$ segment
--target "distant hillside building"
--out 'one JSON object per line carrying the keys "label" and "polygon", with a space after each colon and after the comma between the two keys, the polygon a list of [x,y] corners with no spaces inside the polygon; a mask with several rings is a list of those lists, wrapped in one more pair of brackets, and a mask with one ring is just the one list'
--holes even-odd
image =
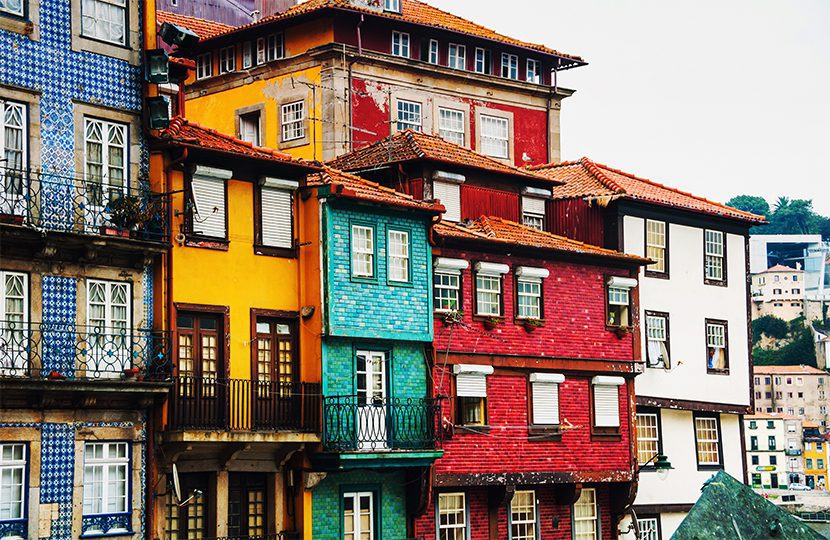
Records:
{"label": "distant hillside building", "polygon": [[752,303],[752,318],[756,319],[762,316],[771,315],[787,321],[800,317],[804,315],[805,290],[805,274],[798,264],[798,268],[792,268],[778,264],[762,272],[752,274],[751,281]]}
{"label": "distant hillside building", "polygon": [[745,440],[747,452],[747,469],[751,487],[756,488],[774,489],[781,487],[786,487],[789,482],[788,477],[788,454],[801,454],[800,448],[791,449],[787,448],[787,435],[785,423],[785,419],[797,421],[796,417],[788,417],[763,413],[744,417]]}
{"label": "distant hillside building", "polygon": [[827,393],[828,373],[819,369],[803,365],[797,366],[754,366],[754,378],[755,406],[757,412],[796,415],[806,421],[816,422],[824,431],[827,426],[828,417],[827,412],[828,406]]}

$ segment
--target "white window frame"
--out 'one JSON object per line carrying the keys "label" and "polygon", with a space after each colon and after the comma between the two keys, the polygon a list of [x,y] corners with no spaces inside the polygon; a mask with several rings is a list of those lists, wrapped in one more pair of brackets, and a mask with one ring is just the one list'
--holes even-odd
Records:
{"label": "white window frame", "polygon": [[[453,492],[449,493],[439,493],[437,503],[437,526],[439,539],[448,538],[456,538],[460,530],[463,538],[467,538],[468,532],[467,526],[468,522],[468,515],[466,501],[466,494],[463,492]],[[444,523],[443,516],[455,516],[456,519],[451,523]],[[460,500],[460,505],[448,507],[446,506],[448,502],[456,502]]]}
{"label": "white window frame", "polygon": [[[461,292],[461,272],[441,271],[436,270],[433,275],[434,289],[434,311],[441,313],[447,313],[459,309],[460,305]],[[448,291],[446,296],[439,294],[439,291]],[[455,307],[450,307],[453,302]]]}
{"label": "white window frame", "polygon": [[[481,137],[480,135],[481,147],[480,151],[485,155],[499,159],[509,159],[510,155],[510,120],[506,118],[481,114],[480,121]],[[499,127],[499,133],[490,130]],[[501,129],[503,126],[503,134]]]}
{"label": "white window frame", "polygon": [[[131,367],[132,301],[132,284],[127,282],[93,279],[86,279],[87,313],[87,346],[86,365],[87,375],[102,378],[118,378],[125,369]],[[102,301],[94,301],[93,288],[100,289],[103,294]],[[122,309],[126,315],[122,318],[115,318],[115,309]],[[103,318],[93,318],[96,309],[103,309]],[[123,296],[123,302],[115,302],[116,292]]]}
{"label": "white window frame", "polygon": [[24,17],[26,4],[27,0],[19,0],[19,9],[15,10],[10,8],[11,2],[8,0],[0,0],[0,13],[14,16],[19,17]]}
{"label": "white window frame", "polygon": [[428,49],[428,63],[435,65],[438,65],[440,61],[439,42],[435,39],[430,39]]}
{"label": "white window frame", "polygon": [[[516,297],[517,318],[522,319],[538,320],[543,318],[542,293],[542,279],[534,277],[517,277]],[[522,299],[529,299],[530,305],[523,306]],[[529,286],[530,290],[527,290]]]}
{"label": "white window frame", "polygon": [[236,47],[233,45],[219,49],[219,74],[231,73],[236,71]]}
{"label": "white window frame", "polygon": [[410,252],[411,246],[409,233],[406,231],[391,229],[388,232],[388,278],[390,282],[407,283],[411,281],[410,268]]}
{"label": "white window frame", "polygon": [[466,61],[466,46],[461,44],[451,43],[448,46],[448,67],[452,69],[462,70],[466,70],[467,66]]}
{"label": "white window frame", "polygon": [[[595,488],[583,488],[579,498],[573,505],[572,511],[573,521],[573,540],[599,540],[600,536],[600,518],[598,510],[597,493]],[[585,509],[580,512],[580,508]]]}
{"label": "white window frame", "polygon": [[[129,498],[131,481],[131,454],[130,443],[126,441],[117,441],[113,442],[85,442],[84,450],[83,516],[122,514],[129,513],[131,507]],[[96,469],[100,470],[101,480],[101,493],[98,497],[92,491]],[[123,483],[123,496],[119,497],[110,492],[112,482]],[[103,458],[91,457],[91,453],[97,448],[101,448]],[[117,473],[122,468],[124,472],[123,480],[117,477]],[[111,529],[103,532],[112,533],[118,531]],[[123,456],[118,455],[119,449],[123,449]],[[111,451],[116,451],[116,456],[110,456]],[[116,475],[114,481],[112,475]]]}
{"label": "white window frame", "polygon": [[[128,24],[128,0],[81,0],[81,35],[87,38],[123,46],[127,46],[130,31]],[[111,15],[120,12],[121,34],[120,40],[95,29],[100,28],[106,28],[110,30],[117,27],[117,18],[107,17],[107,12]],[[94,14],[87,13],[85,8],[93,8]]]}
{"label": "white window frame", "polygon": [[285,42],[284,35],[281,31],[277,33],[268,35],[266,39],[266,61],[269,62],[286,58],[285,57]]}
{"label": "white window frame", "polygon": [[725,232],[706,229],[704,231],[704,265],[705,279],[709,281],[721,282],[725,281]]}
{"label": "white window frame", "polygon": [[513,54],[506,53],[502,53],[501,66],[501,76],[506,79],[517,80],[519,79],[518,66],[518,56]]}
{"label": "white window frame", "polygon": [[535,197],[524,195],[522,197],[522,223],[527,226],[544,232],[545,224],[545,199],[540,197]]}
{"label": "white window frame", "polygon": [[212,54],[211,52],[207,52],[196,56],[196,80],[201,80],[209,78],[213,75]]}
{"label": "white window frame", "polygon": [[[712,416],[695,416],[694,423],[696,447],[696,457],[698,466],[721,466],[721,461],[720,457],[721,451],[721,443],[719,433],[719,418]],[[715,454],[714,461],[707,459],[701,460],[702,456],[711,454],[711,449],[701,450],[701,444],[714,444],[715,448]],[[714,438],[710,437],[706,438],[701,437],[701,430],[705,430],[709,435],[713,432]],[[710,424],[705,426],[702,424]]]}
{"label": "white window frame", "polygon": [[[476,315],[490,317],[502,317],[501,311],[502,286],[503,279],[501,275],[490,274],[488,273],[476,272],[475,277],[476,309]],[[481,309],[483,305],[490,306],[485,310]]]}
{"label": "white window frame", "polygon": [[[27,516],[27,490],[28,445],[24,443],[5,442],[0,445],[0,497],[7,492],[12,495],[9,500],[0,499],[0,522],[7,521],[24,520]],[[14,479],[19,474],[19,483]]]}
{"label": "white window frame", "polygon": [[[352,277],[367,279],[371,279],[375,277],[374,264],[375,251],[374,232],[374,228],[370,226],[355,224],[351,224],[351,273]],[[357,240],[360,240],[359,246]]]}
{"label": "white window frame", "polygon": [[541,84],[542,80],[541,67],[541,63],[539,60],[528,58],[526,64],[526,81],[537,84]]}
{"label": "white window frame", "polygon": [[667,263],[668,247],[667,237],[668,229],[668,223],[664,221],[650,220],[645,220],[646,234],[646,257],[656,262],[647,266],[646,269],[648,273],[668,274],[668,269]]}
{"label": "white window frame", "polygon": [[640,540],[660,540],[659,534],[660,530],[659,525],[659,517],[655,516],[656,517],[645,517],[637,519],[638,525],[640,532]]}
{"label": "white window frame", "polygon": [[401,0],[384,0],[384,11],[399,13],[401,12]]}
{"label": "white window frame", "polygon": [[[3,193],[3,199],[0,203],[0,211],[7,212],[14,215],[26,215],[26,204],[23,198],[26,191],[26,183],[24,179],[24,173],[28,168],[28,148],[29,144],[28,107],[25,103],[2,99],[0,103],[0,159],[6,159],[0,163],[0,189]],[[10,131],[19,132],[20,148],[12,148],[5,135]],[[10,166],[10,156],[12,152],[20,155],[20,168]]]}
{"label": "white window frame", "polygon": [[[349,534],[353,539],[357,540],[365,537],[364,535],[368,532],[370,540],[376,539],[375,504],[375,492],[367,491],[365,492],[347,492],[343,494],[343,499],[352,499],[354,511],[353,520],[354,530],[350,533],[346,532],[345,525],[346,514],[342,516],[344,528],[344,535]],[[369,501],[369,530],[365,532],[362,528],[360,516],[362,515],[361,500],[368,497]]]}
{"label": "white window frame", "polygon": [[305,138],[306,134],[305,119],[306,121],[305,106],[305,100],[300,100],[280,105],[280,112],[281,132],[282,142],[286,142],[298,140]]}
{"label": "white window frame", "polygon": [[261,131],[261,111],[259,110],[249,112],[238,115],[239,121],[239,138],[256,146],[261,146],[262,142]]}
{"label": "white window frame", "polygon": [[[536,493],[534,490],[516,490],[511,500],[510,507],[510,520],[509,524],[510,530],[509,540],[536,540],[539,530]],[[520,498],[529,498],[529,505],[526,501],[520,505]],[[517,527],[525,529],[517,534],[516,529]]]}
{"label": "white window frame", "polygon": [[447,141],[462,146],[466,146],[466,116],[465,111],[443,107],[438,108],[439,116],[439,135]]}
{"label": "white window frame", "polygon": [[595,376],[592,380],[594,428],[604,428],[619,429],[621,425],[619,408],[620,398],[620,387],[624,387],[625,381],[622,377],[600,376]]}
{"label": "white window frame", "polygon": [[668,330],[669,326],[668,316],[661,314],[656,314],[646,313],[646,358],[648,367],[660,367],[667,369],[671,368],[668,335]]}
{"label": "white window frame", "polygon": [[267,62],[266,41],[266,37],[259,37],[256,41],[256,51],[255,62],[257,66],[265,64]]}
{"label": "white window frame", "polygon": [[[660,451],[660,420],[658,412],[637,412],[635,422],[637,437],[637,456],[640,466],[653,459]],[[647,424],[641,424],[640,420],[647,420]],[[648,444],[648,448],[644,448],[641,443]]]}
{"label": "white window frame", "polygon": [[396,105],[396,123],[398,131],[403,131],[407,129],[411,129],[415,131],[421,132],[423,128],[423,104],[419,102],[410,100],[398,99]]}
{"label": "white window frame", "polygon": [[248,69],[254,66],[254,56],[253,45],[252,41],[245,41],[242,45],[242,69]]}
{"label": "white window frame", "polygon": [[392,31],[391,53],[392,55],[404,58],[410,58],[410,37],[409,33],[397,31]]}
{"label": "white window frame", "polygon": [[[729,368],[728,331],[727,324],[723,322],[715,322],[706,320],[706,343],[707,349],[706,353],[707,361],[707,369],[719,371]],[[709,349],[723,349],[724,367],[713,366],[713,360],[709,354]]]}
{"label": "white window frame", "polygon": [[490,74],[491,68],[488,64],[487,59],[487,49],[479,47],[475,48],[475,53],[474,72],[482,74]]}

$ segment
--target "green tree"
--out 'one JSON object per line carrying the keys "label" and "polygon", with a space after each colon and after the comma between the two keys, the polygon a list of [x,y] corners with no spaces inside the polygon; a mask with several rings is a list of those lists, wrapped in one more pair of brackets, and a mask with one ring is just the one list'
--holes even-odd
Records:
{"label": "green tree", "polygon": [[752,321],[752,325],[753,343],[759,343],[762,334],[777,339],[783,339],[789,332],[789,326],[787,322],[777,317],[770,315],[765,315]]}
{"label": "green tree", "polygon": [[740,195],[732,198],[726,204],[737,209],[766,217],[768,218],[770,214],[770,207],[767,201],[762,196]]}
{"label": "green tree", "polygon": [[777,201],[769,220],[771,225],[767,230],[767,234],[809,234],[817,232],[821,218],[813,210],[811,200],[799,199],[792,200],[787,197],[781,196]]}

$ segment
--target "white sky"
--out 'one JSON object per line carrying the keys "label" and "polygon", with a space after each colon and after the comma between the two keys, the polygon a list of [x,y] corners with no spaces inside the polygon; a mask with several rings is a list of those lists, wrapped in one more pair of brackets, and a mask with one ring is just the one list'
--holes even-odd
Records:
{"label": "white sky", "polygon": [[425,0],[431,4],[511,36],[584,57],[590,65],[560,74],[560,85],[578,90],[562,104],[563,160],[584,157],[721,202],[737,194],[762,195],[772,204],[778,196],[813,199],[816,210],[830,217],[830,29],[830,0]]}

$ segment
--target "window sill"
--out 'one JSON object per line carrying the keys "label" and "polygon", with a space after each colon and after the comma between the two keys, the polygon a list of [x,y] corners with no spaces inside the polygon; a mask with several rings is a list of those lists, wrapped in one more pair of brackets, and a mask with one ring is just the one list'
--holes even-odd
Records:
{"label": "window sill", "polygon": [[27,19],[10,14],[0,13],[0,30],[3,30],[24,35],[35,41],[37,39],[34,35],[34,23]]}
{"label": "window sill", "polygon": [[396,281],[387,279],[387,285],[391,287],[393,287],[414,288],[414,284],[410,281]]}
{"label": "window sill", "polygon": [[293,248],[284,248],[254,244],[254,252],[256,255],[286,258],[297,258],[297,250]]}
{"label": "window sill", "polygon": [[728,287],[728,282],[725,280],[720,280],[704,279],[704,284],[707,285],[713,286]]}
{"label": "window sill", "polygon": [[185,241],[184,245],[187,247],[191,247],[204,249],[208,249],[220,251],[228,251],[229,245],[229,241],[224,239],[206,238],[195,236],[188,236]]}
{"label": "window sill", "polygon": [[707,374],[716,375],[729,375],[730,373],[728,368],[720,370],[716,369],[707,369]]}
{"label": "window sill", "polygon": [[671,275],[667,272],[660,272],[648,271],[647,269],[644,273],[644,277],[651,278],[669,280]]}
{"label": "window sill", "polygon": [[559,442],[562,438],[562,432],[560,426],[556,425],[532,425],[528,427],[529,442]]}
{"label": "window sill", "polygon": [[610,441],[618,441],[622,440],[622,436],[621,432],[619,428],[599,428],[596,427],[592,428],[591,437],[592,440]]}
{"label": "window sill", "polygon": [[460,433],[471,434],[478,434],[485,435],[490,433],[491,427],[488,425],[474,425],[454,424],[454,430]]}
{"label": "window sill", "polygon": [[378,277],[364,277],[351,275],[350,278],[351,281],[360,283],[373,284],[378,285]]}
{"label": "window sill", "polygon": [[719,465],[698,465],[697,468],[698,471],[719,471],[724,469],[723,465],[717,464]]}

